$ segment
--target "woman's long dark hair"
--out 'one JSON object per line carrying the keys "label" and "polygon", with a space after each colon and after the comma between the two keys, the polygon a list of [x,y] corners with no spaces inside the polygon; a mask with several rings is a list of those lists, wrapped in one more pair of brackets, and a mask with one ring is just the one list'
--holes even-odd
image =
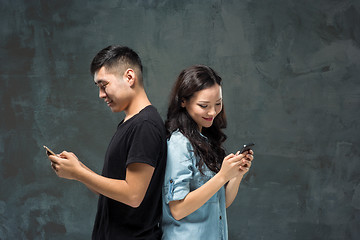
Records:
{"label": "woman's long dark hair", "polygon": [[185,108],[180,105],[183,100],[188,100],[198,91],[209,88],[217,84],[221,86],[222,80],[214,70],[207,66],[201,65],[194,65],[182,71],[176,81],[171,93],[167,116],[165,123],[167,131],[167,137],[170,138],[171,134],[178,129],[189,140],[193,147],[195,156],[199,157],[199,163],[198,168],[202,174],[203,173],[202,168],[204,163],[212,171],[217,173],[220,170],[223,159],[225,156],[225,151],[223,147],[223,143],[227,138],[221,129],[226,128],[227,123],[224,109],[224,105],[221,111],[215,118],[211,127],[202,129],[202,134],[207,137],[207,140],[200,134],[197,123],[192,119]]}

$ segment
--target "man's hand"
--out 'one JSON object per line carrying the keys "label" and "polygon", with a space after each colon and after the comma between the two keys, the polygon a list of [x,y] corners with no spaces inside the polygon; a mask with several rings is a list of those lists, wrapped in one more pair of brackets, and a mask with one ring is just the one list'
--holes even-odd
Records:
{"label": "man's hand", "polygon": [[79,172],[85,169],[81,166],[81,162],[78,159],[74,153],[63,151],[62,153],[56,156],[52,155],[49,156],[49,160],[50,159],[52,163],[52,167],[55,171],[58,176],[62,178],[77,180],[77,176]]}

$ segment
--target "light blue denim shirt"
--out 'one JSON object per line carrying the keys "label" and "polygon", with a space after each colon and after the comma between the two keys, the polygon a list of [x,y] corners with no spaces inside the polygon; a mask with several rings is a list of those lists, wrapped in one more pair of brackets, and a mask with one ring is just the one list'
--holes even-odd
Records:
{"label": "light blue denim shirt", "polygon": [[197,210],[179,221],[174,219],[170,211],[168,203],[171,201],[184,199],[188,193],[200,187],[215,175],[215,174],[204,165],[204,175],[200,173],[197,167],[198,160],[194,155],[192,146],[188,139],[180,132],[176,130],[171,136],[167,143],[168,148],[167,163],[164,182],[162,199],[163,203],[163,216],[162,221],[163,235],[162,239],[167,240],[189,239],[228,240],[225,195],[225,190],[224,186],[210,199],[201,207]]}

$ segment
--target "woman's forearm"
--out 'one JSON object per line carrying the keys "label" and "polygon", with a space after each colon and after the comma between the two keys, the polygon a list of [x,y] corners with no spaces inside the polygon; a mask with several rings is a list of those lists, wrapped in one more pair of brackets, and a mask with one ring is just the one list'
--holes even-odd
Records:
{"label": "woman's forearm", "polygon": [[226,204],[226,208],[227,208],[232,204],[236,197],[238,192],[239,187],[243,177],[243,175],[241,175],[232,179],[227,183],[225,188]]}
{"label": "woman's forearm", "polygon": [[187,195],[184,199],[170,202],[169,207],[172,215],[176,220],[180,220],[194,212],[207,202],[226,182],[226,178],[221,176],[223,175],[218,173],[212,178],[207,182],[199,188],[187,194]]}

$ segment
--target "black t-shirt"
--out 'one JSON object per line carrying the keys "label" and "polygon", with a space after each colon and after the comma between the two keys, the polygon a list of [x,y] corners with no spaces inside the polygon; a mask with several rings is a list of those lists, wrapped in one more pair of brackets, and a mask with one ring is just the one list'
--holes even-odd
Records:
{"label": "black t-shirt", "polygon": [[98,209],[95,221],[92,238],[97,240],[112,239],[129,239],[133,240],[138,239],[161,239],[162,234],[160,225],[162,211],[161,194],[166,162],[166,133],[164,124],[155,107],[150,105],[128,120],[120,123],[108,147],[106,154],[102,175],[109,178],[125,180],[126,176],[126,168],[128,164],[135,163],[147,163],[155,168],[149,187],[141,204],[138,208],[134,208],[122,203],[100,195],[98,203]]}

